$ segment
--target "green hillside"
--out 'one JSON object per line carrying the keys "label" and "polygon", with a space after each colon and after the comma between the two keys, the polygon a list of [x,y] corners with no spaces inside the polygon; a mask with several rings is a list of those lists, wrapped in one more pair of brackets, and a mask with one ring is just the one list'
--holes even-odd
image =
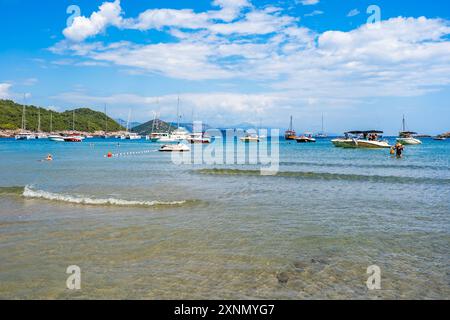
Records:
{"label": "green hillside", "polygon": [[[73,126],[72,122],[73,116],[73,110],[62,112],[56,112],[34,106],[26,106],[26,130],[37,131],[38,127],[38,114],[40,111],[41,125],[41,131],[50,131],[50,114],[52,114],[52,126],[54,131],[72,130]],[[94,111],[88,108],[75,109],[75,130],[93,132],[105,129],[105,113]],[[14,102],[10,100],[0,100],[0,129],[8,130],[21,129],[23,105]],[[107,127],[108,131],[117,131],[125,129],[112,119],[107,117]]]}
{"label": "green hillside", "polygon": [[[147,135],[151,134],[152,130],[153,122],[154,120],[152,120],[135,127],[130,131],[137,133],[141,135]],[[165,132],[172,131],[176,129],[177,128],[161,120],[156,120],[157,121],[155,125],[154,132]]]}

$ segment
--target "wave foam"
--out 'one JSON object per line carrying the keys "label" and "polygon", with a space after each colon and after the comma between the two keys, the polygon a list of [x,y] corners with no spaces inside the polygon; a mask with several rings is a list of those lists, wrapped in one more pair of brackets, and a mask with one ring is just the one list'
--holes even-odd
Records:
{"label": "wave foam", "polygon": [[54,193],[42,190],[33,190],[28,186],[24,186],[23,196],[27,198],[31,198],[44,199],[54,201],[58,201],[76,204],[93,205],[103,205],[126,206],[141,206],[145,207],[160,206],[172,206],[181,205],[185,204],[189,202],[188,200],[176,201],[139,201],[127,200],[112,198],[94,198],[77,196]]}

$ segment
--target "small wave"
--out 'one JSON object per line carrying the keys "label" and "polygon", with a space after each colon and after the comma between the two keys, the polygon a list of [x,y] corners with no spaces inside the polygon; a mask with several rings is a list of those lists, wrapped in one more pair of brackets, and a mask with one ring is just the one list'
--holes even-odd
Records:
{"label": "small wave", "polygon": [[128,206],[143,207],[166,206],[179,206],[189,204],[193,204],[199,200],[166,201],[146,201],[128,200],[113,198],[94,198],[70,195],[54,193],[42,190],[33,190],[28,186],[23,187],[23,194],[22,194],[25,198],[46,199],[44,200],[58,201],[76,204],[90,205],[117,206]]}
{"label": "small wave", "polygon": [[[429,178],[423,177],[413,177],[391,176],[370,175],[348,174],[313,172],[291,171],[279,171],[273,176],[284,177],[291,177],[307,179],[336,180],[357,181],[374,182],[397,183],[419,183],[442,184],[450,184],[450,179]],[[260,170],[225,169],[219,169],[215,168],[213,169],[202,169],[196,170],[196,173],[214,175],[231,175],[254,176],[266,177],[262,175]]]}
{"label": "small wave", "polygon": [[410,164],[404,165],[382,164],[366,164],[344,163],[331,163],[309,162],[280,162],[280,166],[305,166],[328,167],[336,167],[338,168],[343,167],[366,168],[394,169],[401,169],[416,170],[426,169],[437,170],[448,170],[449,168],[448,166],[440,165],[420,165]]}

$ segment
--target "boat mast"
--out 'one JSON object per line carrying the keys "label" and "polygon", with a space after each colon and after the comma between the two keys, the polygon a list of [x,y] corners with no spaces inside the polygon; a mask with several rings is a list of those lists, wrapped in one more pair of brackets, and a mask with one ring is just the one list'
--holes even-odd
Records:
{"label": "boat mast", "polygon": [[128,117],[127,121],[126,130],[127,134],[129,131],[129,125],[131,114],[131,109],[129,109]]}
{"label": "boat mast", "polygon": [[75,110],[73,110],[73,114],[72,125],[73,129],[72,127],[72,131],[75,131]]}
{"label": "boat mast", "polygon": [[324,132],[324,122],[323,113],[322,116],[322,135]]}
{"label": "boat mast", "polygon": [[24,94],[24,102],[22,116],[22,121],[21,128],[22,126],[22,131],[25,131],[26,129],[26,117],[25,119],[26,115],[26,94]]}
{"label": "boat mast", "polygon": [[52,125],[52,112],[50,109],[50,132],[53,132],[52,128],[53,130]]}
{"label": "boat mast", "polygon": [[38,127],[37,131],[40,132],[41,132],[41,125],[40,110],[40,106],[38,109]]}
{"label": "boat mast", "polygon": [[106,104],[104,104],[104,108],[105,120],[105,132],[104,132],[106,136],[107,130],[107,117]]}
{"label": "boat mast", "polygon": [[291,114],[290,119],[290,124],[289,131],[292,131],[293,123],[293,118]]}
{"label": "boat mast", "polygon": [[177,127],[180,127],[180,118],[181,116],[179,114],[179,108],[180,100],[178,95],[177,104]]}
{"label": "boat mast", "polygon": [[405,120],[405,116],[403,115],[402,123],[403,131],[404,133],[406,131]]}

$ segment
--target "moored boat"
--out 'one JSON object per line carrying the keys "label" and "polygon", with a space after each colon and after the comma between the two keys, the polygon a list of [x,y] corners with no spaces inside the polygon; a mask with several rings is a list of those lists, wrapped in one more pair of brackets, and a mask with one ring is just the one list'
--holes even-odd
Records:
{"label": "moored boat", "polygon": [[296,138],[296,133],[293,129],[292,120],[292,116],[290,116],[290,125],[289,129],[285,131],[285,140],[295,140]]}
{"label": "moored boat", "polygon": [[190,135],[190,137],[186,139],[187,141],[188,142],[192,144],[208,144],[211,142],[211,138],[207,137],[202,133],[194,133]]}
{"label": "moored boat", "polygon": [[331,141],[336,147],[349,148],[375,148],[373,149],[382,148],[390,148],[391,146],[388,142],[380,139],[384,131],[372,130],[367,131],[350,131],[345,133],[345,137],[331,140]]}
{"label": "moored boat", "polygon": [[190,148],[186,145],[182,143],[177,143],[179,144],[166,144],[161,146],[158,151],[163,152],[186,152],[190,151]]}
{"label": "moored boat", "polygon": [[402,131],[399,133],[399,137],[395,140],[398,142],[404,145],[418,145],[423,143],[418,139],[412,136],[417,134],[416,132],[408,131],[406,131],[406,126],[405,117],[403,114],[402,125]]}
{"label": "moored boat", "polygon": [[312,134],[308,133],[305,133],[305,134],[299,137],[296,137],[297,144],[298,143],[315,143],[316,141],[317,140],[312,137]]}

